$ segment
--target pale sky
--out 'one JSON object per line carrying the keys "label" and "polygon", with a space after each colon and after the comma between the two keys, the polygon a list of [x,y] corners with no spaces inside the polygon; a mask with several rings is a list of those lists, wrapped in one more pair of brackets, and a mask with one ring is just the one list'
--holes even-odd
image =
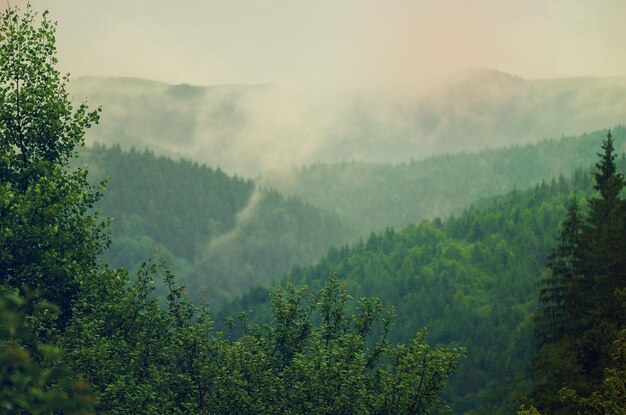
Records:
{"label": "pale sky", "polygon": [[[490,68],[527,78],[626,75],[626,55],[623,42],[626,38],[626,0],[305,0],[30,0],[36,10],[49,9],[53,20],[58,20],[57,39],[61,69],[75,77],[86,75],[141,77],[173,83],[187,83],[199,85],[277,83],[344,85],[399,84],[418,84],[472,67]],[[24,5],[24,0],[8,0],[11,5]],[[7,0],[0,0],[0,7],[6,7]]]}

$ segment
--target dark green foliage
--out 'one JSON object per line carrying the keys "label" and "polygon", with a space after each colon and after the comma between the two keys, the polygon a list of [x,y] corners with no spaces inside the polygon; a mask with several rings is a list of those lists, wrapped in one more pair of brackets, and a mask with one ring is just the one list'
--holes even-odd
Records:
{"label": "dark green foliage", "polygon": [[[472,154],[445,156],[399,166],[377,166],[358,163],[329,166],[318,165],[303,169],[295,178],[294,186],[282,189],[307,199],[306,203],[286,198],[275,192],[257,188],[252,182],[226,176],[220,171],[182,160],[176,162],[147,152],[123,152],[117,146],[110,149],[96,146],[86,154],[90,167],[98,179],[108,178],[108,189],[98,207],[106,214],[114,216],[112,246],[104,258],[114,266],[127,266],[133,272],[156,247],[169,262],[181,281],[196,293],[202,293],[215,307],[255,284],[266,284],[280,277],[295,265],[311,263],[330,247],[355,239],[355,235],[390,225],[403,225],[442,213],[458,212],[481,196],[503,192],[517,186],[524,187],[546,177],[571,170],[576,165],[587,163],[596,134],[586,136],[546,141],[534,146],[524,146]],[[569,185],[562,176],[550,184],[551,188],[565,193]],[[317,205],[336,212],[330,215],[307,204]],[[345,225],[350,222],[358,224],[358,229]],[[617,128],[617,134],[623,136],[624,128]],[[283,188],[283,182],[269,182]]]}
{"label": "dark green foliage", "polygon": [[[98,207],[106,214],[114,216],[112,246],[104,258],[114,266],[127,266],[132,272],[156,249],[166,258],[181,281],[196,293],[202,293],[213,306],[217,306],[255,284],[266,284],[280,277],[295,265],[311,263],[330,247],[355,239],[355,235],[391,225],[403,225],[442,213],[459,212],[479,197],[533,184],[542,178],[571,170],[576,165],[588,163],[596,133],[586,136],[546,141],[536,145],[443,157],[397,166],[354,163],[331,166],[317,165],[303,169],[287,187],[280,181],[265,181],[308,200],[288,199],[273,191],[258,188],[251,182],[227,176],[220,171],[182,160],[175,161],[146,152],[123,152],[117,146],[110,149],[97,146],[85,154],[98,179],[108,178],[108,189]],[[568,182],[561,176],[549,185],[567,192]],[[308,203],[320,206],[327,211],[312,208]],[[625,130],[619,127],[616,132],[621,136]],[[345,223],[356,223],[358,227],[350,227]]]}
{"label": "dark green foliage", "polygon": [[[160,268],[150,261],[141,266],[132,284],[126,271],[96,265],[96,258],[106,243],[96,216],[89,213],[99,193],[86,182],[86,170],[68,166],[86,128],[99,119],[82,105],[74,112],[66,97],[63,79],[54,68],[54,26],[45,19],[36,30],[30,8],[22,18],[12,10],[3,15],[0,42],[0,134],[0,282],[14,288],[0,297],[1,408],[16,412],[88,412],[94,405],[88,385],[72,373],[79,373],[91,383],[98,413],[368,414],[424,414],[444,408],[440,394],[468,345],[470,355],[447,391],[455,411],[510,414],[527,386],[522,374],[532,354],[532,313],[536,305],[538,275],[544,275],[541,301],[546,335],[537,361],[545,376],[539,380],[541,406],[550,407],[555,385],[570,387],[562,393],[568,405],[609,411],[622,397],[623,318],[625,209],[620,194],[625,181],[618,171],[611,136],[605,143],[596,175],[596,191],[582,220],[576,202],[568,204],[570,189],[585,187],[583,174],[485,201],[460,216],[410,226],[398,232],[389,229],[351,247],[334,248],[316,265],[293,270],[290,280],[308,284],[316,294],[290,286],[274,291],[266,308],[251,316],[256,320],[267,314],[266,324],[256,325],[241,313],[239,326],[227,319],[226,332],[215,332],[205,306],[194,306],[168,269],[162,265],[165,299],[156,297],[152,280]],[[265,283],[298,261],[310,261],[326,244],[341,241],[348,231],[336,217],[325,215],[301,202],[191,163],[154,158],[151,154],[95,148],[89,157],[104,170],[112,165],[119,177],[111,180],[114,206],[121,206],[118,254],[133,262],[155,244],[177,258],[173,264],[188,273],[192,294],[211,288],[215,299],[223,299],[257,281]],[[367,205],[355,218],[363,225],[369,213],[383,209],[387,215],[412,208],[394,194],[386,203]],[[60,325],[49,324],[58,316],[46,302],[32,303],[15,294],[27,284],[40,288],[44,299],[60,303]],[[492,170],[523,184],[538,179],[501,157]],[[396,305],[399,331],[391,333],[392,316],[372,294]],[[260,287],[239,302],[247,307],[267,298]],[[551,250],[558,221],[568,212],[558,249]],[[193,95],[193,89],[182,87],[169,91],[175,99]],[[448,346],[431,348],[424,342],[426,325],[430,326],[434,343]],[[446,190],[458,195],[469,186],[459,180]],[[418,190],[438,184],[429,172]],[[492,182],[486,179],[471,197],[481,195]],[[360,300],[352,301],[334,271]],[[543,267],[545,257],[552,251],[549,277]],[[415,191],[420,197],[436,203],[438,198]],[[448,159],[441,156],[430,163],[443,166]],[[174,168],[180,181],[173,180],[168,168]],[[393,191],[394,179],[381,182]],[[473,172],[461,166],[465,179]],[[612,355],[617,366],[607,368]],[[123,179],[139,177],[135,184]]]}
{"label": "dark green foliage", "polygon": [[[174,161],[164,157],[157,157],[148,151],[140,152],[133,150],[124,153],[118,145],[108,149],[101,146],[96,146],[83,153],[95,180],[107,180],[107,190],[97,208],[114,219],[113,228],[114,247],[126,238],[138,238],[145,235],[153,241],[148,250],[152,249],[154,244],[166,247],[171,254],[191,262],[197,257],[202,246],[206,245],[209,239],[233,229],[236,221],[236,213],[245,207],[254,189],[253,182],[228,176],[221,171],[184,160]],[[106,258],[114,261],[113,266],[130,265],[107,252]]]}
{"label": "dark green foliage", "polygon": [[124,273],[104,270],[89,286],[63,339],[62,345],[68,352],[67,360],[94,385],[99,413],[185,414],[189,413],[212,414],[338,414],[427,414],[432,408],[441,407],[440,393],[464,352],[459,348],[430,348],[424,341],[424,333],[420,333],[407,345],[391,346],[388,340],[392,317],[377,299],[359,299],[355,314],[346,312],[349,297],[334,276],[315,296],[307,295],[306,290],[290,288],[274,291],[270,301],[274,317],[269,325],[261,327],[249,323],[245,315],[241,316],[241,336],[237,338],[214,332],[205,310],[196,308],[186,298],[181,288],[175,286],[171,274],[164,268],[164,280],[168,288],[167,306],[162,309],[150,295],[152,280],[157,267],[148,262],[139,274],[136,282],[130,286]]}
{"label": "dark green foliage", "polygon": [[125,272],[104,269],[85,287],[84,294],[75,311],[75,315],[62,340],[62,346],[67,352],[66,361],[92,383],[96,397],[98,413],[122,414],[131,413],[155,414],[200,413],[198,406],[201,400],[198,389],[205,380],[206,374],[197,371],[210,364],[209,357],[203,354],[203,345],[210,340],[205,331],[211,329],[203,312],[192,325],[194,307],[182,299],[181,289],[173,287],[172,275],[166,272],[166,281],[170,286],[166,308],[160,308],[156,298],[150,295],[154,288],[152,279],[157,266],[148,262],[140,271],[134,283],[130,284]]}
{"label": "dark green foliage", "polygon": [[[462,345],[468,348],[468,357],[451,380],[445,395],[456,413],[512,413],[519,406],[517,402],[524,395],[527,381],[523,375],[534,352],[532,314],[536,305],[538,276],[544,271],[544,263],[553,245],[559,221],[567,211],[569,189],[578,188],[584,193],[592,188],[587,175],[578,171],[570,180],[539,185],[527,191],[514,191],[505,196],[484,200],[460,216],[411,226],[399,231],[389,229],[351,247],[333,248],[317,265],[297,268],[287,277],[289,281],[318,288],[324,283],[322,276],[334,270],[343,279],[349,291],[357,297],[375,295],[395,307],[398,316],[397,329],[391,341],[409,341],[416,330],[426,325],[429,329],[429,337],[434,344]],[[252,319],[268,321],[270,313],[261,306],[265,296],[261,288],[257,288],[230,306],[229,310],[250,309]]]}
{"label": "dark green foliage", "polygon": [[84,130],[98,121],[98,111],[89,112],[84,103],[74,109],[65,90],[67,79],[56,70],[55,27],[44,14],[37,28],[36,15],[29,7],[21,17],[15,9],[8,10],[0,16],[0,283],[20,288],[27,286],[39,289],[43,298],[57,304],[61,309],[60,325],[66,324],[72,304],[77,297],[81,281],[95,266],[97,256],[108,241],[102,232],[97,216],[87,213],[99,196],[98,191],[87,183],[85,169],[70,170],[69,162],[75,155],[75,147],[83,145]]}
{"label": "dark green foliage", "polygon": [[588,213],[580,215],[573,204],[564,224],[558,246],[552,254],[551,273],[542,279],[544,287],[541,291],[538,318],[539,347],[534,366],[535,387],[534,398],[539,409],[553,414],[569,414],[576,410],[577,400],[562,401],[558,396],[559,389],[565,387],[586,396],[599,389],[606,369],[612,366],[611,357],[618,333],[626,327],[626,313],[623,306],[623,299],[617,295],[626,289],[626,203],[620,196],[625,185],[624,176],[618,173],[611,132],[601,146],[603,151],[596,166],[594,189],[598,192],[588,201]]}
{"label": "dark green foliage", "polygon": [[156,157],[149,152],[123,151],[118,147],[107,149],[99,145],[83,153],[86,161],[99,180],[107,179],[107,190],[97,206],[104,214],[113,216],[111,248],[104,254],[104,259],[113,266],[127,266],[132,273],[157,248],[160,256],[167,258],[179,280],[195,294],[195,300],[201,294],[213,306],[219,306],[235,295],[243,292],[254,284],[266,284],[288,272],[295,264],[312,262],[321,256],[328,246],[341,243],[353,236],[355,232],[336,217],[292,198],[288,199],[271,190],[258,189],[252,182],[229,176],[220,171],[183,160],[176,161],[163,157]]}
{"label": "dark green foliage", "polygon": [[570,335],[580,329],[579,325],[581,316],[586,313],[585,302],[588,287],[583,278],[581,261],[582,249],[582,231],[584,220],[579,210],[578,201],[574,198],[569,205],[566,219],[561,226],[560,244],[548,258],[548,265],[551,273],[550,277],[543,278],[541,282],[542,286],[539,298],[540,307],[537,314],[536,336],[540,344],[552,342],[561,338],[565,335]]}
{"label": "dark green foliage", "polygon": [[590,395],[586,397],[580,397],[576,391],[570,388],[565,388],[559,391],[561,402],[570,403],[584,412],[581,413],[592,415],[622,415],[626,407],[626,330],[622,330],[613,344],[612,361],[611,366],[605,369],[601,386]]}
{"label": "dark green foliage", "polygon": [[[612,361],[611,366],[605,369],[601,385],[588,396],[580,396],[578,392],[571,388],[562,388],[558,394],[558,399],[560,403],[560,407],[567,411],[566,413],[573,413],[589,415],[623,415],[626,404],[626,330],[622,330],[613,344]],[[517,415],[542,415],[536,408],[531,406],[528,410],[523,406]],[[622,294],[622,298],[625,298],[626,290]],[[568,380],[567,376],[563,376],[564,381]],[[554,363],[558,366],[558,361]]]}
{"label": "dark green foliage", "polygon": [[211,240],[206,247],[204,255],[199,258],[194,267],[187,283],[188,287],[196,292],[207,293],[207,298],[218,307],[257,284],[266,285],[277,280],[292,269],[295,265],[311,263],[318,259],[330,246],[339,244],[354,238],[355,232],[336,217],[293,198],[286,199],[275,191],[261,190],[255,192],[245,210],[239,214],[236,228]]}
{"label": "dark green foliage", "polygon": [[35,302],[32,295],[26,298],[13,291],[0,287],[0,412],[8,414],[22,414],[27,415],[56,413],[73,414],[90,414],[95,413],[92,393],[88,384],[67,368],[58,364],[63,354],[59,348],[42,342],[37,334],[36,326],[38,321],[58,315],[58,308],[46,302]]}
{"label": "dark green foliage", "polygon": [[614,149],[612,136],[610,131],[602,146],[603,152],[599,154],[600,160],[596,165],[595,182],[594,189],[599,193],[589,200],[589,214],[584,232],[585,250],[581,257],[586,275],[590,278],[594,278],[594,286],[592,296],[592,305],[599,321],[610,321],[622,326],[626,324],[626,317],[623,313],[622,304],[614,293],[626,286],[626,201],[623,197],[622,191],[626,185],[624,175],[617,170],[616,162],[617,158]]}

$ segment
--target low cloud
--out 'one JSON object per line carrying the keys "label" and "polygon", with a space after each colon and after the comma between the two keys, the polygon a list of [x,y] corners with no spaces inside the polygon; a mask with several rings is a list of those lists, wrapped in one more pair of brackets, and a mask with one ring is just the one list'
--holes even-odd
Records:
{"label": "low cloud", "polygon": [[624,123],[623,109],[626,105],[626,78],[586,78],[531,81],[494,71],[476,69],[451,78],[447,84],[427,90],[385,91],[316,90],[272,85],[195,87],[124,78],[81,78],[72,83],[72,95],[76,101],[83,97],[103,106],[102,123],[88,132],[88,142],[118,143],[125,147],[149,148],[160,154],[186,158],[220,168],[231,174],[253,178],[263,172],[282,170],[317,162],[361,161],[398,163],[439,154],[471,151],[537,141],[549,137],[583,133]]}

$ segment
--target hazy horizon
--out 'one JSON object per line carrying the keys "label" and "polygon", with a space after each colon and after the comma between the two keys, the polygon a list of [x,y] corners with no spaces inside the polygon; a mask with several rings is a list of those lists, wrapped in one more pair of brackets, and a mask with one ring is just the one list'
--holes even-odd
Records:
{"label": "hazy horizon", "polygon": [[[194,0],[181,3],[139,0],[131,2],[116,0],[101,2],[78,0],[31,0],[36,11],[50,10],[50,18],[58,22],[57,41],[61,69],[74,77],[91,76],[135,77],[175,84],[185,83],[197,85],[236,84],[326,85],[333,87],[421,87],[446,80],[467,68],[493,69],[527,79],[620,76],[626,75],[626,56],[621,51],[621,40],[626,38],[626,27],[618,21],[626,14],[626,4],[603,0],[592,3],[584,1],[529,1],[503,2],[495,0],[426,2],[401,0],[390,2],[371,0],[337,2],[251,1],[235,0],[224,2]],[[9,4],[24,7],[26,0],[0,0],[0,9]]]}
{"label": "hazy horizon", "polygon": [[[613,127],[624,122],[626,78],[588,82],[577,80],[539,82],[525,80],[626,75],[626,56],[620,52],[626,29],[618,20],[626,14],[626,5],[604,0],[591,5],[585,1],[515,1],[479,0],[472,2],[445,0],[437,2],[360,0],[304,2],[289,0],[233,0],[225,2],[191,0],[177,3],[160,1],[31,0],[34,11],[50,10],[50,18],[58,22],[57,42],[60,71],[71,73],[70,91],[74,100],[103,106],[102,124],[87,133],[87,142],[119,143],[218,166],[229,173],[252,177],[269,170],[290,168],[317,162],[362,161],[399,163],[439,154],[481,150]],[[89,76],[135,78],[165,83],[136,82],[84,79]],[[179,85],[240,85],[244,87],[187,88]],[[9,2],[23,8],[27,0]],[[260,89],[249,85],[272,85]]]}

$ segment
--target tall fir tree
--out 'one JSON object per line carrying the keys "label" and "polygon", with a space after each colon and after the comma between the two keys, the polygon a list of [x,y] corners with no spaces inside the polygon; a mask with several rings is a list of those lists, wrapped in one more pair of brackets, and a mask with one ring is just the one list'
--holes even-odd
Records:
{"label": "tall fir tree", "polygon": [[626,327],[626,315],[620,294],[626,287],[626,204],[621,195],[625,184],[623,175],[618,172],[612,136],[609,131],[603,144],[594,176],[596,195],[588,201],[588,214],[581,216],[575,201],[570,207],[560,235],[559,243],[547,262],[551,273],[542,280],[536,326],[536,334],[539,348],[534,363],[533,373],[535,380],[534,397],[538,405],[546,414],[570,414],[577,410],[572,402],[562,403],[558,397],[559,390],[564,387],[577,391],[584,396],[599,389],[606,369],[611,366],[614,345],[620,331]]}
{"label": "tall fir tree", "polygon": [[626,202],[620,197],[625,184],[623,175],[617,171],[615,154],[612,137],[610,131],[602,147],[603,153],[598,154],[600,161],[596,164],[595,183],[594,189],[600,194],[589,201],[589,214],[585,231],[585,248],[584,265],[587,274],[595,279],[593,295],[598,319],[624,323],[624,317],[620,302],[615,295],[615,290],[626,285]]}
{"label": "tall fir tree", "polygon": [[586,296],[589,303],[587,314],[588,327],[580,334],[584,355],[583,363],[586,375],[595,380],[600,381],[607,366],[611,364],[612,347],[619,330],[625,326],[626,321],[622,304],[617,295],[618,290],[626,286],[626,205],[621,196],[624,185],[624,176],[617,171],[615,151],[610,131],[602,146],[603,152],[598,154],[600,159],[596,165],[595,184],[596,196],[588,200],[589,211],[583,234],[583,247],[582,264],[586,278],[590,283]]}
{"label": "tall fir tree", "polygon": [[557,341],[565,335],[576,332],[576,324],[584,312],[582,293],[585,281],[581,267],[581,259],[583,218],[580,211],[578,200],[574,198],[569,205],[566,219],[562,225],[559,239],[560,243],[548,259],[549,277],[542,279],[540,283],[541,287],[539,302],[541,306],[538,313],[536,328],[536,336],[540,344]]}

